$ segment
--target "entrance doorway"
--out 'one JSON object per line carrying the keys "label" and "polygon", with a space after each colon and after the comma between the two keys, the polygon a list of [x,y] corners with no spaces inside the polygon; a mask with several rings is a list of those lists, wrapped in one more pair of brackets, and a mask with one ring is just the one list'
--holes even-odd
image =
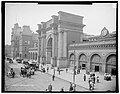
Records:
{"label": "entrance doorway", "polygon": [[112,75],[116,75],[116,69],[114,68],[112,68],[111,73]]}
{"label": "entrance doorway", "polygon": [[86,64],[82,64],[82,69],[86,69]]}
{"label": "entrance doorway", "polygon": [[48,42],[47,43],[47,47],[46,52],[47,50],[47,63],[50,64],[51,64],[52,51],[52,38],[49,38]]}
{"label": "entrance doorway", "polygon": [[99,72],[99,66],[95,66],[95,72]]}

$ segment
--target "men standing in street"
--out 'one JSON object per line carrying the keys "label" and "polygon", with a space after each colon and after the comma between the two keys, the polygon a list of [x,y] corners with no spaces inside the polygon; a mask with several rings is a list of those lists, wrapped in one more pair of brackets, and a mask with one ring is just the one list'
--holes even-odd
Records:
{"label": "men standing in street", "polygon": [[52,79],[54,82],[55,75],[53,73]]}
{"label": "men standing in street", "polygon": [[86,81],[86,75],[84,73],[84,81]]}
{"label": "men standing in street", "polygon": [[71,82],[70,85],[69,91],[73,91],[73,87]]}
{"label": "men standing in street", "polygon": [[68,68],[66,68],[66,74],[68,72]]}
{"label": "men standing in street", "polygon": [[97,83],[99,83],[99,76],[97,76]]}
{"label": "men standing in street", "polygon": [[52,92],[52,87],[51,83],[48,87],[48,91],[51,92]]}
{"label": "men standing in street", "polygon": [[49,71],[49,67],[47,65],[47,73]]}

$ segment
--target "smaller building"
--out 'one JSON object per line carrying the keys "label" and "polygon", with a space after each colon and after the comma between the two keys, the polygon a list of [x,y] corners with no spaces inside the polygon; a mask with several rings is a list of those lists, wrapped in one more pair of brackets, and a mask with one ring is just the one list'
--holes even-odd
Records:
{"label": "smaller building", "polygon": [[33,48],[38,46],[38,34],[32,32],[30,28],[30,26],[25,25],[22,27],[19,26],[18,23],[14,24],[14,28],[12,28],[11,43],[12,48],[11,46],[11,52],[12,58],[17,58],[18,57],[22,59],[31,59],[29,58],[33,59],[29,54],[29,50],[32,50],[29,48]]}
{"label": "smaller building", "polygon": [[11,57],[11,45],[7,45],[9,44],[5,45],[5,56],[7,57]]}
{"label": "smaller building", "polygon": [[69,61],[68,66],[73,69],[74,65],[74,61],[75,62],[75,66],[79,68],[79,66],[82,70],[86,70],[86,72],[91,72],[95,71],[93,72],[106,73],[111,73],[112,75],[116,75],[116,35],[115,31],[111,33],[109,33],[109,31],[104,27],[101,32],[101,35],[96,36],[92,36],[86,37],[84,35],[83,41],[79,43],[74,43],[69,45],[68,50],[69,57],[68,59]]}

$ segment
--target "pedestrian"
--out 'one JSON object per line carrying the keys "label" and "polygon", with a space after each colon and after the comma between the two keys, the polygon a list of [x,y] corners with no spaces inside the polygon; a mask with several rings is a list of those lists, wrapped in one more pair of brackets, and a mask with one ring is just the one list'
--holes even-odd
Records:
{"label": "pedestrian", "polygon": [[89,86],[89,90],[91,90],[91,85],[90,84],[92,80],[91,81],[91,77],[89,77],[88,80]]}
{"label": "pedestrian", "polygon": [[54,82],[55,75],[53,73],[52,79]]}
{"label": "pedestrian", "polygon": [[66,72],[67,74],[68,70],[66,67]]}
{"label": "pedestrian", "polygon": [[47,73],[49,71],[49,67],[47,65]]}
{"label": "pedestrian", "polygon": [[60,76],[60,70],[58,70],[59,74]]}
{"label": "pedestrian", "polygon": [[84,81],[86,81],[86,75],[84,73]]}
{"label": "pedestrian", "polygon": [[99,76],[97,76],[97,83],[99,83]]}
{"label": "pedestrian", "polygon": [[60,92],[64,92],[64,89],[62,87]]}
{"label": "pedestrian", "polygon": [[71,82],[70,85],[69,91],[73,91],[73,87]]}
{"label": "pedestrian", "polygon": [[93,76],[93,82],[95,85],[95,76]]}
{"label": "pedestrian", "polygon": [[51,83],[48,87],[48,91],[51,92],[52,92],[52,87]]}
{"label": "pedestrian", "polygon": [[54,69],[54,76],[55,74],[55,67]]}

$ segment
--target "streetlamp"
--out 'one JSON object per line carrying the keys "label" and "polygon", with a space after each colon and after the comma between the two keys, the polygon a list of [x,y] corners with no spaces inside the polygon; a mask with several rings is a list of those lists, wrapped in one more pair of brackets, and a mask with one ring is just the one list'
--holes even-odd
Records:
{"label": "streetlamp", "polygon": [[[74,69],[73,78],[73,82],[74,86],[73,90],[75,91],[75,44],[74,46],[74,67],[73,71]],[[75,41],[72,41],[72,43],[75,43]]]}

